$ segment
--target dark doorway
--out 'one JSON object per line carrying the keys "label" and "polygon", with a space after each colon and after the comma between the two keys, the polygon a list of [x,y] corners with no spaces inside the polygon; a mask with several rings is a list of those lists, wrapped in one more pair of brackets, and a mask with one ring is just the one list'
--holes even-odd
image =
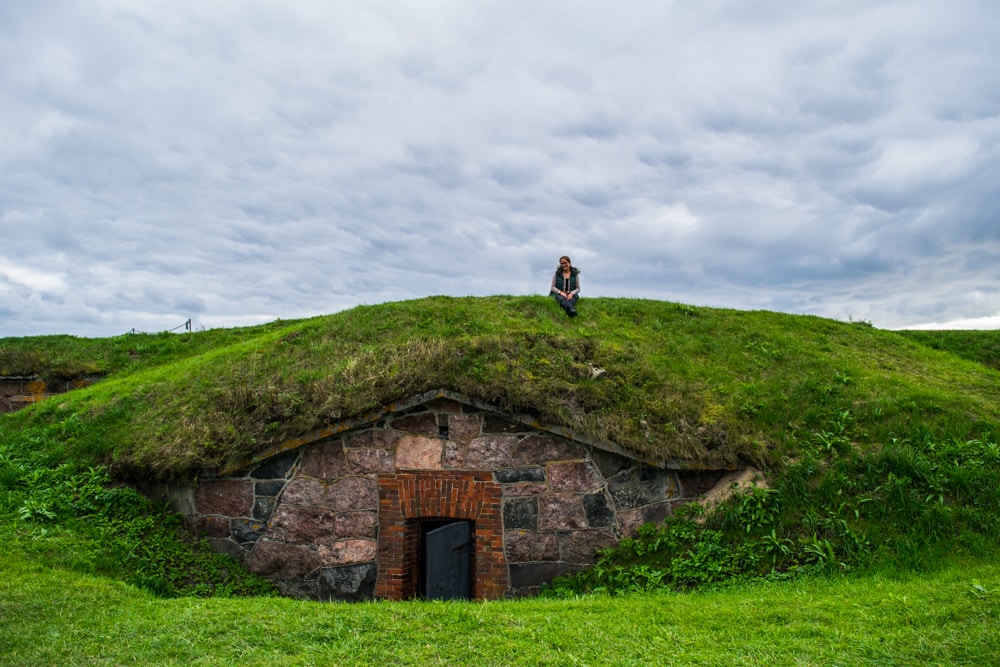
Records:
{"label": "dark doorway", "polygon": [[459,521],[424,521],[423,526],[423,574],[421,592],[425,599],[448,600],[458,599],[465,600],[471,599],[471,565],[473,522],[465,520]]}

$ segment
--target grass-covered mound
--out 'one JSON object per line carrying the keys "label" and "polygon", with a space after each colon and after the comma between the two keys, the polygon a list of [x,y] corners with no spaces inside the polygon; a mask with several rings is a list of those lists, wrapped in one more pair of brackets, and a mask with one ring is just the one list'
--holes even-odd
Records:
{"label": "grass-covered mound", "polygon": [[443,388],[617,444],[645,459],[683,460],[708,467],[752,464],[762,469],[769,487],[737,495],[706,520],[686,510],[609,554],[590,572],[559,584],[561,592],[690,586],[727,578],[885,564],[906,569],[933,566],[951,558],[986,558],[1000,542],[1000,391],[994,331],[926,337],[806,316],[692,307],[674,303],[624,299],[589,299],[581,303],[581,318],[567,319],[550,299],[541,297],[437,298],[360,307],[334,315],[241,329],[86,340],[66,336],[0,340],[0,373],[52,377],[105,376],[99,383],[0,418],[0,506],[0,527],[44,557],[52,535],[71,535],[92,555],[69,564],[86,570],[131,572],[126,578],[168,593],[256,590],[257,584],[216,563],[173,556],[174,566],[129,557],[144,541],[113,542],[112,519],[141,522],[162,514],[122,491],[99,491],[88,471],[120,480],[191,476],[249,456],[264,448],[433,389]]}
{"label": "grass-covered mound", "polygon": [[34,371],[45,374],[61,364],[109,376],[95,386],[44,403],[9,419],[13,428],[81,420],[87,428],[67,446],[67,454],[142,476],[187,475],[247,456],[266,447],[432,389],[447,387],[515,413],[526,413],[654,459],[685,459],[709,466],[750,462],[772,468],[797,455],[799,441],[845,411],[850,413],[859,447],[907,437],[917,428],[938,438],[980,438],[1000,423],[1000,387],[996,370],[931,349],[895,333],[813,317],[692,307],[666,302],[618,299],[587,299],[581,318],[567,320],[549,299],[539,297],[439,298],[361,307],[334,315],[230,331],[153,336],[128,336],[94,342],[59,339],[50,352],[34,338],[0,342],[0,367],[28,346],[50,365]]}

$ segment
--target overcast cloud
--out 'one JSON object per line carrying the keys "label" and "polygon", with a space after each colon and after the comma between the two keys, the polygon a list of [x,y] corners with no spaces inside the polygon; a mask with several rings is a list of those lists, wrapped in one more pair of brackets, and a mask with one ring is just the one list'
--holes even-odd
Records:
{"label": "overcast cloud", "polygon": [[198,328],[237,326],[330,313],[354,306],[429,295],[545,294],[559,255],[568,254],[583,271],[584,296],[624,296],[872,321],[879,328],[933,326],[1000,328],[1000,5],[993,0],[903,1],[493,1],[36,0],[0,3],[0,336],[64,333],[91,336],[172,329],[191,317]]}

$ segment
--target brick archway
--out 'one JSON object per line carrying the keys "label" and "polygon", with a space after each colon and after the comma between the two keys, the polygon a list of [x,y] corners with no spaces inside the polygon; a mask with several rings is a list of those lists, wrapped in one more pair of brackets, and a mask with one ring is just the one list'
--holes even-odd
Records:
{"label": "brick archway", "polygon": [[375,590],[376,597],[387,599],[403,599],[415,597],[418,592],[418,556],[421,538],[420,522],[429,519],[469,520],[474,522],[474,545],[472,559],[472,598],[477,599],[494,599],[502,597],[509,586],[509,572],[503,546],[502,491],[490,472],[447,471],[420,471],[378,476],[379,507],[378,574]]}

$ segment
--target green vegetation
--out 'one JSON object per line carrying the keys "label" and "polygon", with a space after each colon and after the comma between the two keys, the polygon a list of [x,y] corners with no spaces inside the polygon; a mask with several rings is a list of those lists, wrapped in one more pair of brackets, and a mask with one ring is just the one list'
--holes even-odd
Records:
{"label": "green vegetation", "polygon": [[[356,308],[336,315],[242,330],[147,337],[134,367],[124,362],[137,343],[115,341],[89,348],[97,361],[87,362],[68,353],[53,357],[106,368],[111,375],[96,385],[10,417],[12,428],[33,428],[78,418],[86,424],[78,439],[64,445],[72,458],[111,465],[117,474],[183,476],[241,459],[265,447],[434,388],[447,387],[503,408],[615,442],[643,457],[693,460],[708,466],[751,462],[775,470],[834,416],[849,411],[863,445],[913,437],[916,427],[938,440],[992,438],[1000,418],[1000,385],[996,371],[929,348],[894,333],[812,317],[691,307],[673,303],[620,299],[589,299],[585,318],[565,319],[550,300],[542,297],[437,298]],[[606,371],[592,378],[591,364]]]}
{"label": "green vegetation", "polygon": [[661,594],[555,600],[542,599],[480,603],[375,603],[350,605],[302,602],[284,599],[164,599],[116,582],[45,568],[0,551],[0,665],[74,665],[429,665],[744,665],[774,667],[784,665],[994,665],[1000,662],[1000,566],[965,564],[922,577],[871,575],[757,584],[694,594]]}
{"label": "green vegetation", "polygon": [[[104,376],[100,382],[0,418],[0,617],[0,656],[10,664],[228,663],[265,664],[511,664],[647,664],[673,660],[686,664],[990,664],[997,661],[996,619],[1000,584],[1000,384],[996,332],[890,332],[812,317],[703,308],[653,301],[588,298],[578,319],[566,319],[550,299],[539,297],[437,298],[361,307],[331,316],[231,330],[84,340],[64,336],[0,340],[0,374],[61,378]],[[199,601],[164,597],[268,595],[270,587],[183,533],[176,517],[137,494],[126,482],[161,477],[189,477],[401,399],[442,387],[622,446],[641,457],[690,460],[705,466],[753,464],[763,472],[759,486],[735,495],[705,517],[692,505],[605,554],[592,570],[554,582],[547,599],[479,605],[316,605],[272,598]],[[139,591],[93,576],[115,578],[146,589]]]}
{"label": "green vegetation", "polygon": [[907,337],[936,350],[945,350],[965,359],[971,360],[996,369],[1000,371],[1000,330],[978,331],[956,330],[942,330],[932,331],[915,330],[898,332]]}

